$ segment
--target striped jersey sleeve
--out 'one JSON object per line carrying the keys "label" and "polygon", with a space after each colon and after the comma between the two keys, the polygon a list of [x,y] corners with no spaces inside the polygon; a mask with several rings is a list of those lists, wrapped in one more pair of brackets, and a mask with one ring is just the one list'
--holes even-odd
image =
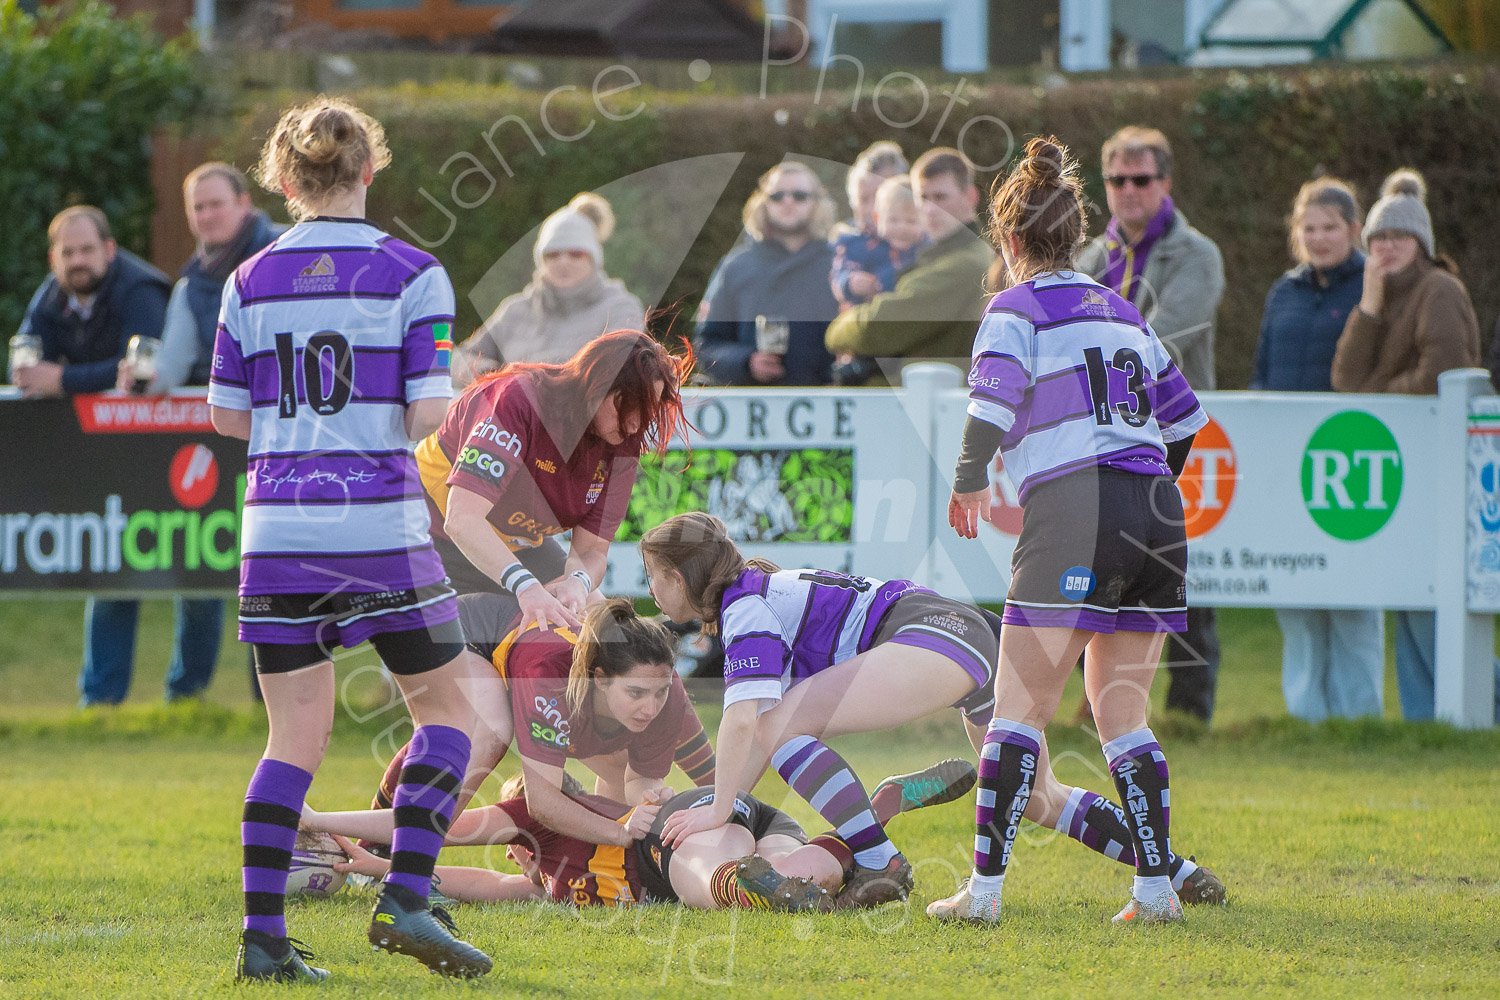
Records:
{"label": "striped jersey sleeve", "polygon": [[725,708],[742,701],[759,700],[779,701],[783,694],[783,680],[792,652],[783,633],[782,624],[765,598],[757,594],[747,594],[734,600],[722,610],[720,626],[724,645]]}
{"label": "striped jersey sleeve", "polygon": [[449,366],[452,348],[452,331],[455,315],[455,296],[449,279],[442,267],[429,267],[413,277],[403,296],[403,304],[407,321],[401,352],[404,393],[407,402],[428,398],[449,398],[452,394]]}
{"label": "striped jersey sleeve", "polygon": [[1205,425],[1208,419],[1194,392],[1161,341],[1151,332],[1149,339],[1152,346],[1154,379],[1147,388],[1162,440],[1168,443],[1177,441],[1195,433]]}
{"label": "striped jersey sleeve", "polygon": [[239,292],[237,276],[233,276],[225,284],[215,339],[208,396],[209,405],[225,409],[248,411],[252,409],[252,400],[242,346],[236,328],[239,306]]}
{"label": "striped jersey sleeve", "polygon": [[1017,413],[1035,376],[1033,369],[1034,337],[1032,325],[1028,319],[1011,312],[991,311],[985,315],[975,339],[972,366],[968,377],[969,393],[968,414],[1008,431],[1015,422]]}

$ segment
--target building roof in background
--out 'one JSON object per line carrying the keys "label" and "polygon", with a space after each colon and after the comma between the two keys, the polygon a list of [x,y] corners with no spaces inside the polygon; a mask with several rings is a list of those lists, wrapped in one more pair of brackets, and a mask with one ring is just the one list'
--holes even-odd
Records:
{"label": "building roof in background", "polygon": [[496,47],[502,51],[541,55],[604,56],[626,55],[647,58],[686,58],[756,60],[762,57],[763,27],[729,0],[536,0],[498,23],[494,35]]}

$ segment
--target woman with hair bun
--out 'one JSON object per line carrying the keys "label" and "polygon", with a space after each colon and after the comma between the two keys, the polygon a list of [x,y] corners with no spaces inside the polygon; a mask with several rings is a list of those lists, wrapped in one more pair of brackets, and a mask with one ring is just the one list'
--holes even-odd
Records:
{"label": "woman with hair bun", "polygon": [[390,159],[380,124],[346,101],[322,97],[284,112],[264,148],[257,179],[269,190],[284,194],[298,224],[239,267],[224,289],[208,398],[216,430],[249,442],[240,579],[239,636],[251,645],[270,724],[266,750],[246,789],[242,831],[245,914],[236,976],[249,980],[320,981],[329,974],[306,963],[311,954],[287,936],[283,901],[299,811],[325,751],[335,708],[333,649],[371,641],[401,688],[416,730],[396,791],[393,864],[381,887],[367,937],[374,947],[410,955],[440,974],[473,978],[491,971],[490,958],[458,937],[451,919],[428,905],[432,871],[470,756],[474,715],[463,692],[467,677],[484,667],[464,650],[455,596],[431,542],[411,446],[441,422],[450,395],[448,359],[455,295],[439,261],[380,230],[364,219],[368,187]]}
{"label": "woman with hair bun", "polygon": [[[1439,374],[1451,369],[1480,366],[1478,320],[1455,263],[1436,251],[1433,225],[1426,203],[1426,183],[1417,171],[1403,168],[1388,176],[1362,230],[1368,251],[1359,306],[1350,313],[1333,358],[1332,384],[1340,392],[1436,394]],[[1426,721],[1435,717],[1435,612],[1402,610],[1394,612],[1395,645],[1398,691],[1405,720]],[[1496,717],[1500,719],[1500,687],[1496,688]]]}
{"label": "woman with hair bun", "polygon": [[969,411],[949,509],[950,524],[961,537],[973,539],[989,508],[988,468],[998,450],[1018,491],[1024,515],[1003,619],[994,712],[981,747],[973,874],[954,896],[931,904],[930,916],[990,923],[1000,918],[1002,886],[1014,839],[1035,787],[1044,727],[1053,718],[1070,670],[1086,649],[1085,686],[1111,774],[1128,818],[1136,871],[1131,897],[1115,922],[1155,923],[1183,920],[1181,901],[1170,876],[1167,761],[1146,721],[1149,693],[1166,633],[1184,631],[1186,546],[1181,499],[1175,484],[1196,432],[1207,420],[1187,382],[1140,313],[1122,297],[1071,268],[1086,231],[1086,212],[1075,160],[1055,137],[1029,140],[1023,157],[993,197],[991,237],[1005,260],[1012,284],[989,304],[974,345]]}
{"label": "woman with hair bun", "polygon": [[479,376],[508,362],[563,363],[594,338],[615,329],[645,329],[645,311],[640,300],[619,281],[603,272],[603,246],[615,229],[615,218],[609,202],[598,194],[586,192],[576,195],[565,207],[549,215],[539,228],[533,254],[536,270],[532,280],[522,291],[504,299],[475,334],[462,344],[455,370],[455,385],[462,388]]}

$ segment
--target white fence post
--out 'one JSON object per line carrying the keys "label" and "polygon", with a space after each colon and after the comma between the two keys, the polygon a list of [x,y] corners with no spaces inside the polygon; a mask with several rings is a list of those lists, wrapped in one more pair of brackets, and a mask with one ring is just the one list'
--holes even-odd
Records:
{"label": "white fence post", "polygon": [[1435,445],[1442,475],[1432,486],[1440,499],[1436,537],[1438,553],[1435,594],[1436,603],[1435,716],[1463,728],[1487,728],[1494,724],[1494,615],[1470,611],[1468,597],[1469,557],[1468,543],[1469,509],[1478,488],[1468,457],[1470,400],[1490,392],[1488,373],[1478,368],[1448,371],[1439,377],[1439,435]]}

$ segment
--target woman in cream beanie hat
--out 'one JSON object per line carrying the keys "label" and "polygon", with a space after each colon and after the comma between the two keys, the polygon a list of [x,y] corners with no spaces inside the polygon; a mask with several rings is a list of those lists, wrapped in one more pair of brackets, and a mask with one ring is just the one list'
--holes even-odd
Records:
{"label": "woman in cream beanie hat", "polygon": [[533,254],[536,267],[532,281],[520,292],[506,298],[461,349],[462,360],[453,366],[455,383],[461,389],[477,376],[509,362],[564,362],[597,336],[616,329],[644,329],[645,320],[643,304],[617,280],[606,276],[603,267],[603,244],[614,231],[615,219],[608,201],[593,192],[583,192],[546,218],[539,228]]}
{"label": "woman in cream beanie hat", "polygon": [[[1335,351],[1331,384],[1340,392],[1436,394],[1438,375],[1447,370],[1480,365],[1478,323],[1468,292],[1458,276],[1456,264],[1437,254],[1424,181],[1415,170],[1399,170],[1385,179],[1379,201],[1371,208],[1363,232],[1369,250],[1360,305],[1350,314]],[[1394,615],[1397,679],[1403,717],[1413,722],[1434,718],[1435,618],[1431,611],[1397,611]]]}

